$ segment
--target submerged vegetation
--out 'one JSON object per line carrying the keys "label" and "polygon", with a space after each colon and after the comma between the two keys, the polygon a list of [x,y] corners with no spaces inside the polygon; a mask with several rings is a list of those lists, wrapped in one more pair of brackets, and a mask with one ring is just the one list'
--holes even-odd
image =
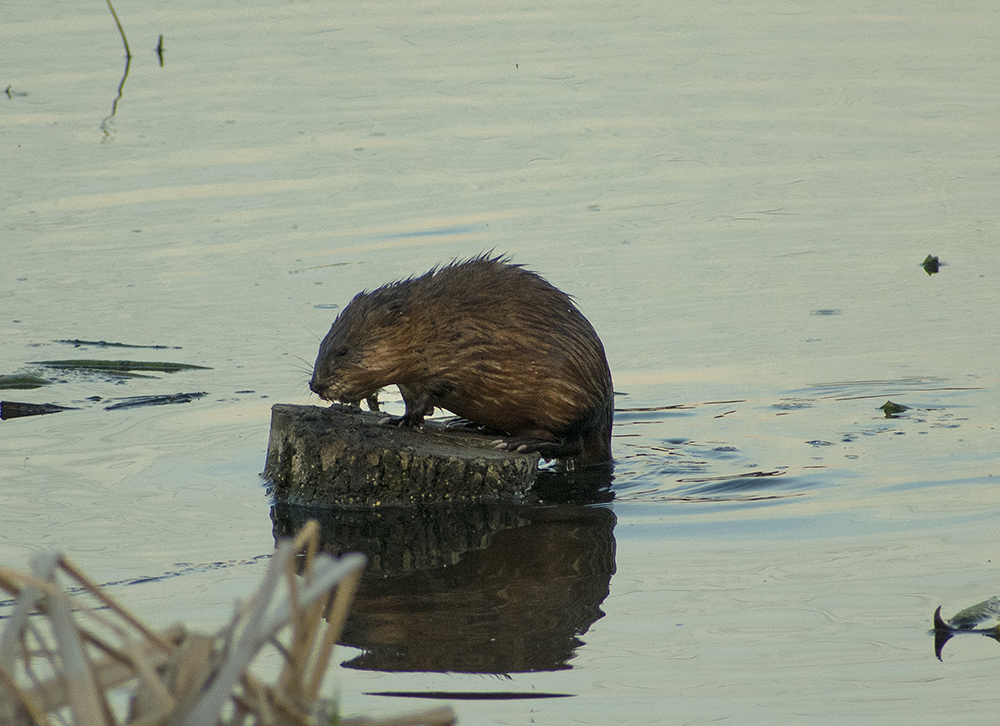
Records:
{"label": "submerged vegetation", "polygon": [[[141,361],[122,359],[93,359],[82,358],[32,361],[26,364],[38,368],[7,374],[0,374],[0,390],[30,390],[51,384],[55,382],[52,378],[58,371],[78,373],[117,378],[153,378],[152,373],[173,373],[192,370],[211,370],[212,367],[168,361]],[[155,350],[172,349],[181,349],[177,346],[155,345],[137,345],[115,342],[62,339],[53,342],[80,347],[147,349]]]}
{"label": "submerged vegetation", "polygon": [[[41,360],[27,363],[37,368],[0,376],[0,390],[30,390],[66,381],[68,377],[81,377],[121,383],[129,379],[156,379],[155,373],[171,374],[185,371],[212,370],[212,367],[168,361],[148,361],[80,358],[75,359]],[[84,401],[74,401],[74,407],[49,402],[43,403],[12,401],[0,401],[0,420],[53,413],[85,407],[106,400],[100,396],[90,396]],[[203,391],[123,397],[104,407],[110,410],[190,402],[209,394]],[[165,349],[172,346],[157,345],[151,346],[74,339],[54,342],[75,346]]]}
{"label": "submerged vegetation", "polygon": [[128,377],[148,377],[134,371],[172,373],[188,370],[211,370],[211,367],[169,362],[140,361],[126,360],[72,359],[65,360],[33,361],[32,364],[56,369],[69,370],[79,370]]}

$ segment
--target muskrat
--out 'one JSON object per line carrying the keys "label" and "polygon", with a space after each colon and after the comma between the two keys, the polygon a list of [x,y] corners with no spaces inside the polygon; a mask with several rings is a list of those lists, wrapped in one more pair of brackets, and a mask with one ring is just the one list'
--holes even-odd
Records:
{"label": "muskrat", "polygon": [[418,427],[438,406],[503,437],[497,446],[514,451],[538,452],[547,459],[570,459],[582,465],[611,460],[610,442],[613,413],[613,390],[609,366],[598,334],[568,296],[536,274],[501,256],[482,255],[360,293],[340,312],[320,347],[309,388],[325,400],[356,403],[388,385],[397,384],[406,405],[405,414],[391,422]]}

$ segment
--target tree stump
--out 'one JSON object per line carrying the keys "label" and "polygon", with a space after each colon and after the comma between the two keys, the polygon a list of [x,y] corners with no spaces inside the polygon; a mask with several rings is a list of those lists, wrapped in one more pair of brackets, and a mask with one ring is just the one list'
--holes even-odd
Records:
{"label": "tree stump", "polygon": [[495,437],[466,430],[450,429],[437,422],[427,421],[420,430],[381,425],[382,416],[353,407],[335,404],[327,408],[286,404],[273,405],[267,459],[263,475],[270,483],[277,502],[306,506],[363,508],[437,502],[465,502],[495,500],[517,500],[529,491],[538,473],[539,454],[524,454],[495,449]]}

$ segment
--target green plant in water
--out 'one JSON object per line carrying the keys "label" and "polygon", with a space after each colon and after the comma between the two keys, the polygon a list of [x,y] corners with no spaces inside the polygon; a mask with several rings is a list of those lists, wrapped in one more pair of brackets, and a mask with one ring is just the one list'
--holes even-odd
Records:
{"label": "green plant in water", "polygon": [[211,370],[211,367],[169,362],[118,360],[81,359],[68,359],[66,360],[34,361],[32,364],[67,370],[82,370],[124,376],[135,375],[135,371],[172,373],[187,370]]}
{"label": "green plant in water", "polygon": [[0,375],[0,390],[18,389],[25,390],[38,388],[51,383],[49,380],[37,374],[30,373],[22,374]]}

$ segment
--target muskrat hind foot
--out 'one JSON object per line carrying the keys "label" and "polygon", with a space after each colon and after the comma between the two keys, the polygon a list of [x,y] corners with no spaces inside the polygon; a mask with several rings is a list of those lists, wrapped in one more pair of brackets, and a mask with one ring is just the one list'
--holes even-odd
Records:
{"label": "muskrat hind foot", "polygon": [[582,449],[582,440],[569,441],[559,440],[552,440],[529,436],[512,436],[492,442],[496,448],[519,453],[539,453],[543,459],[551,460],[571,457],[579,454]]}

